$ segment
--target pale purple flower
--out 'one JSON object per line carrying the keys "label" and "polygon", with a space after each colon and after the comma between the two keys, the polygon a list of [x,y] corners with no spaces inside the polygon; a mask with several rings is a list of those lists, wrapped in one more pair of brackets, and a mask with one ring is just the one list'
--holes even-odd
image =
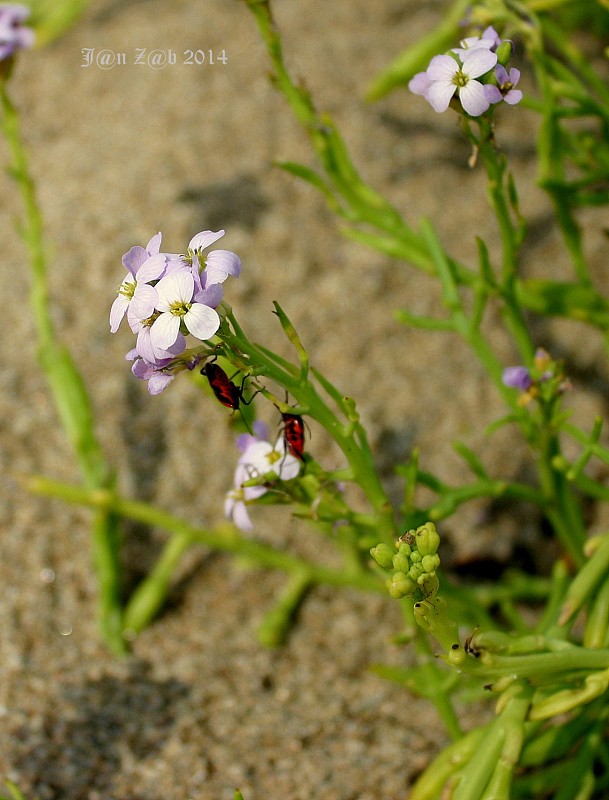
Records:
{"label": "pale purple flower", "polygon": [[250,532],[254,529],[247,510],[246,504],[260,497],[266,493],[267,489],[263,485],[245,486],[242,485],[253,477],[247,471],[247,465],[238,463],[234,476],[235,484],[235,488],[227,493],[224,504],[224,510],[225,516],[229,519],[241,530],[245,532]]}
{"label": "pale purple flower", "polygon": [[10,56],[17,50],[31,47],[35,40],[35,34],[31,29],[21,24],[30,16],[30,9],[23,4],[0,4],[0,60],[6,59]]}
{"label": "pale purple flower", "polygon": [[274,444],[268,441],[257,440],[249,446],[240,458],[239,463],[246,465],[251,473],[249,477],[257,477],[273,472],[280,480],[290,480],[298,476],[301,465],[300,461],[287,451],[284,437],[280,436]]}
{"label": "pale purple flower", "polygon": [[208,287],[213,284],[221,284],[230,276],[239,277],[242,268],[241,259],[233,251],[223,250],[210,251],[205,258],[201,252],[224,235],[224,230],[215,232],[207,230],[198,233],[191,240],[188,247],[189,255],[198,261],[199,265],[204,268],[203,273],[204,277],[203,288]]}
{"label": "pale purple flower", "polygon": [[520,71],[515,68],[511,68],[508,73],[506,69],[501,65],[495,66],[495,76],[497,80],[497,86],[493,84],[486,84],[484,87],[485,94],[489,102],[494,104],[503,101],[511,105],[515,105],[522,100],[523,95],[522,91],[514,88],[518,83],[520,79]]}
{"label": "pale purple flower", "polygon": [[481,36],[476,36],[468,37],[460,41],[460,46],[457,48],[452,48],[452,51],[460,57],[472,50],[478,48],[484,48],[490,50],[495,48],[500,41],[496,33],[493,28],[487,28]]}
{"label": "pale purple flower", "polygon": [[481,39],[486,40],[490,39],[493,43],[491,49],[494,51],[500,46],[503,40],[499,36],[499,35],[493,26],[489,26],[481,33]]}
{"label": "pale purple flower", "polygon": [[529,389],[533,383],[533,380],[528,369],[523,366],[515,366],[504,369],[502,377],[502,381],[505,386],[525,391]]}
{"label": "pale purple flower", "polygon": [[164,349],[159,348],[154,346],[151,336],[151,327],[155,320],[154,316],[135,321],[132,327],[133,332],[137,335],[136,345],[135,349],[139,356],[152,363],[166,359],[171,359],[176,357],[183,353],[187,346],[186,339],[182,333],[179,333],[174,343],[170,346]]}
{"label": "pale purple flower", "polygon": [[155,287],[158,297],[156,309],[161,313],[152,324],[150,330],[152,346],[157,350],[166,350],[173,346],[178,338],[182,324],[192,335],[201,340],[207,340],[215,334],[220,325],[219,314],[212,308],[194,300],[195,281],[191,271],[182,269],[172,273],[161,279]]}
{"label": "pale purple flower", "polygon": [[159,231],[148,243],[146,248],[135,246],[122,256],[123,265],[127,271],[127,275],[119,287],[118,294],[112,305],[110,313],[110,329],[112,333],[116,332],[125,313],[129,311],[129,321],[132,328],[135,320],[145,319],[151,315],[154,310],[157,299],[156,289],[149,282],[158,279],[164,272],[167,262],[167,257],[159,252],[162,235]]}
{"label": "pale purple flower", "polygon": [[483,84],[474,79],[483,75],[491,69],[497,63],[497,55],[485,47],[478,47],[465,52],[462,57],[462,65],[449,55],[440,55],[433,57],[427,70],[427,75],[432,83],[423,95],[438,113],[446,110],[454,94],[458,91],[458,97],[465,111],[472,116],[479,116],[487,110],[490,104],[485,94]]}
{"label": "pale purple flower", "polygon": [[135,348],[125,355],[126,360],[133,361],[132,370],[133,375],[141,380],[147,381],[148,386],[148,390],[151,395],[158,395],[172,382],[175,377],[175,373],[164,371],[164,368],[173,360],[169,358],[152,363],[141,357]]}
{"label": "pale purple flower", "polygon": [[247,505],[267,492],[268,488],[262,484],[250,486],[242,485],[250,481],[272,473],[274,477],[284,480],[291,480],[299,474],[301,463],[286,451],[285,442],[282,435],[273,445],[267,439],[269,433],[268,428],[263,422],[255,421],[253,427],[254,434],[243,434],[237,437],[237,447],[242,451],[235,473],[235,487],[226,494],[224,506],[225,516],[244,532],[252,532],[253,526],[247,511]]}

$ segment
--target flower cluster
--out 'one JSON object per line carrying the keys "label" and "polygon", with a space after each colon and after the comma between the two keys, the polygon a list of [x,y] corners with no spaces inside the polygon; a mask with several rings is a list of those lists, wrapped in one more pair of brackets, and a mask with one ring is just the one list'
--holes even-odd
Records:
{"label": "flower cluster", "polygon": [[416,600],[427,599],[435,595],[439,587],[439,581],[436,574],[440,561],[437,551],[441,539],[433,523],[429,522],[415,530],[407,531],[395,543],[394,548],[382,543],[371,549],[370,553],[379,566],[391,572],[386,582],[389,593],[395,599],[414,595]]}
{"label": "flower cluster", "polygon": [[223,296],[222,283],[230,276],[238,277],[241,271],[241,260],[235,253],[225,250],[212,250],[204,259],[202,251],[222,237],[225,231],[203,231],[191,238],[186,255],[160,252],[162,233],[155,234],[145,247],[134,246],[121,258],[127,274],[120,286],[110,312],[110,330],[115,333],[125,315],[133,333],[137,336],[136,345],[125,358],[134,362],[132,371],[135,376],[148,382],[149,392],[154,395],[162,392],[180,370],[195,368],[201,359],[196,349],[187,351],[187,335],[202,341],[210,339],[219,329],[221,320],[217,308]]}
{"label": "flower cluster", "polygon": [[35,39],[35,34],[31,29],[23,25],[24,21],[30,16],[30,9],[23,4],[0,4],[0,60],[6,59],[13,55],[17,50],[31,47]]}
{"label": "flower cluster", "polygon": [[502,379],[503,384],[508,387],[518,389],[521,393],[517,404],[525,406],[536,398],[546,401],[550,401],[571,387],[564,374],[561,363],[553,360],[549,354],[540,347],[536,352],[531,369],[521,365],[504,368]]}
{"label": "flower cluster", "polygon": [[300,461],[287,451],[284,436],[279,437],[273,445],[269,440],[269,430],[265,423],[256,420],[253,425],[254,434],[243,434],[237,437],[237,446],[241,453],[234,476],[235,486],[226,496],[225,505],[225,514],[242,531],[249,532],[254,529],[247,511],[247,504],[259,498],[268,491],[268,487],[262,483],[251,485],[243,485],[252,481],[263,480],[267,483],[272,480],[290,480],[297,477],[301,466]]}
{"label": "flower cluster", "polygon": [[515,89],[521,73],[513,67],[507,72],[505,65],[511,54],[511,44],[508,40],[502,41],[493,27],[489,27],[481,35],[461,40],[459,48],[454,48],[447,54],[437,55],[432,58],[426,71],[416,74],[409,83],[410,90],[415,94],[423,96],[437,112],[445,111],[456,93],[464,111],[471,116],[479,116],[487,111],[491,105],[503,100],[512,106],[522,100],[522,91]]}

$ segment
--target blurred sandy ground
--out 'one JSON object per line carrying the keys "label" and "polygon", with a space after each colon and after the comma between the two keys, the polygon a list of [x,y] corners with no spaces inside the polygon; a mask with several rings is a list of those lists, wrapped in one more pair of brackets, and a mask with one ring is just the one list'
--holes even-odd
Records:
{"label": "blurred sandy ground", "polygon": [[[443,314],[435,282],[413,270],[347,241],[315,192],[273,166],[276,159],[313,163],[304,135],[268,81],[268,62],[252,18],[239,1],[177,2],[94,2],[87,16],[58,43],[22,57],[11,91],[19,106],[46,222],[55,320],[89,384],[104,449],[119,472],[120,490],[204,525],[219,519],[234,465],[233,437],[220,408],[184,378],[155,399],[132,377],[123,356],[133,343],[127,327],[111,337],[107,313],[123,274],[120,255],[162,229],[166,250],[181,250],[201,228],[227,229],[221,245],[243,256],[243,276],[226,285],[226,296],[252,337],[288,355],[270,301],[279,300],[298,328],[315,364],[357,401],[392,495],[399,502],[400,488],[391,471],[418,444],[424,466],[450,481],[465,481],[468,475],[448,444],[458,438],[478,450],[492,473],[527,478],[526,453],[509,428],[485,439],[484,427],[502,412],[497,396],[464,346],[447,335],[407,330],[392,319],[394,309],[407,306],[415,314]],[[29,269],[12,225],[21,208],[8,177],[3,182],[3,324],[0,408],[2,482],[0,640],[0,772],[40,799],[228,800],[238,785],[247,799],[377,800],[404,797],[408,782],[445,738],[431,707],[366,672],[370,662],[402,663],[412,656],[389,642],[401,623],[395,603],[323,588],[313,592],[286,647],[273,653],[256,644],[255,629],[282,584],[282,576],[243,568],[232,560],[192,551],[168,610],[135,644],[133,658],[119,664],[107,655],[97,636],[87,512],[27,496],[14,481],[15,474],[40,473],[78,483],[78,474],[35,359],[34,328],[27,307]],[[452,114],[436,115],[423,100],[401,91],[373,106],[362,101],[366,84],[387,62],[441,18],[445,2],[280,0],[274,5],[289,65],[336,121],[366,179],[390,198],[410,222],[429,216],[456,258],[473,259],[476,234],[496,249],[497,231],[486,211],[483,174],[467,168],[468,151]],[[535,120],[523,109],[503,109],[497,133],[518,175],[523,209],[533,219],[524,259],[526,274],[568,275],[544,195],[535,187],[531,140]],[[515,518],[511,507],[470,506],[442,528],[458,560],[508,559],[515,545],[535,555],[537,518]],[[572,397],[580,421],[603,411],[607,374],[596,367],[603,354],[600,340],[572,324],[537,325],[539,343],[566,357],[578,377]],[[258,535],[314,554],[319,545],[314,534],[282,512],[254,512]],[[128,572],[134,581],[153,558],[164,536],[126,525]],[[111,69],[83,66],[83,48],[124,53],[127,63]],[[141,49],[175,51],[178,62],[161,70],[132,63]],[[340,463],[315,426],[308,449],[328,466]],[[491,315],[487,330],[507,366],[516,358]],[[186,50],[226,53],[227,63],[184,64]],[[589,244],[599,282],[606,278],[600,233]],[[479,711],[463,709],[465,724]]]}

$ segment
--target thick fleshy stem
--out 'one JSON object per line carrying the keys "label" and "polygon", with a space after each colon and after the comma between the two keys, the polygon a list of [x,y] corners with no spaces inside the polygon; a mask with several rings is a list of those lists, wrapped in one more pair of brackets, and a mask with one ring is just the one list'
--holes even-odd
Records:
{"label": "thick fleshy stem", "polygon": [[[12,158],[11,173],[19,189],[24,208],[24,222],[20,232],[28,250],[31,266],[31,291],[30,300],[38,337],[38,358],[51,388],[57,410],[74,450],[86,484],[91,489],[107,489],[113,485],[114,479],[95,434],[92,409],[84,382],[68,350],[57,340],[51,317],[48,291],[46,250],[44,242],[42,217],[36,196],[35,186],[29,170],[27,154],[21,137],[18,113],[9,97],[5,83],[0,80],[0,104],[2,111],[2,127]],[[117,654],[125,654],[126,647],[121,635],[120,568],[118,553],[118,521],[115,515],[100,511],[93,524],[93,560],[98,579],[99,593],[99,615],[102,632],[110,648]]]}

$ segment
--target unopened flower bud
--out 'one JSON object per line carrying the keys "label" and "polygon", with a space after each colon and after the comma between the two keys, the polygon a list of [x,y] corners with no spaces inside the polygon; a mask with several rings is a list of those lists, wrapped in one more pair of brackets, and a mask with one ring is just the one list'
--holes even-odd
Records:
{"label": "unopened flower bud", "polygon": [[394,555],[392,560],[393,568],[398,571],[407,572],[410,568],[410,561],[409,556],[411,555],[407,551],[400,548],[396,554]]}
{"label": "unopened flower bud", "polygon": [[383,568],[388,569],[392,568],[393,557],[394,557],[392,548],[389,545],[381,543],[371,549],[370,554],[377,564]]}
{"label": "unopened flower bud", "polygon": [[418,581],[418,579],[424,572],[422,565],[420,563],[412,564],[407,574],[414,582]]}
{"label": "unopened flower bud", "polygon": [[513,48],[511,41],[507,40],[503,40],[496,50],[497,59],[498,63],[505,67],[508,63],[510,59],[512,54]]}
{"label": "unopened flower bud", "polygon": [[435,554],[440,543],[440,538],[435,526],[432,522],[429,522],[418,528],[416,532],[416,547],[418,551],[422,556]]}
{"label": "unopened flower bud", "polygon": [[428,573],[433,574],[440,565],[440,560],[439,555],[436,554],[432,555],[425,555],[422,559],[421,564],[425,572]]}
{"label": "unopened flower bud", "polygon": [[386,583],[390,596],[395,599],[399,599],[412,593],[416,589],[416,585],[407,575],[402,572],[396,572]]}

